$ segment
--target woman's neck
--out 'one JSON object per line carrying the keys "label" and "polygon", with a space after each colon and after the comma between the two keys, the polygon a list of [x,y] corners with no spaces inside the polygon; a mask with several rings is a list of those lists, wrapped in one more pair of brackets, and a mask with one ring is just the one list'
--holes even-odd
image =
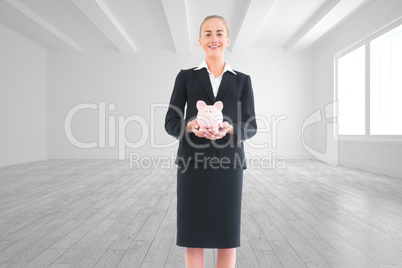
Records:
{"label": "woman's neck", "polygon": [[217,58],[215,59],[205,59],[206,62],[209,70],[216,76],[214,77],[220,76],[218,75],[222,74],[224,68],[226,63],[224,59],[222,58]]}

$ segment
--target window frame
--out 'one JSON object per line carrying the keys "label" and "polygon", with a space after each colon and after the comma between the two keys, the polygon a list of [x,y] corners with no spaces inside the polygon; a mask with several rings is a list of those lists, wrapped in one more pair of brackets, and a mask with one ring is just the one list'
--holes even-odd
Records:
{"label": "window frame", "polygon": [[[371,63],[370,54],[370,42],[378,37],[395,28],[402,25],[402,17],[400,17],[371,34],[365,38],[334,55],[333,60],[334,66],[334,100],[338,100],[338,59],[346,55],[359,47],[364,46],[365,48],[365,135],[342,135],[334,132],[334,138],[338,138],[340,141],[349,142],[363,142],[387,144],[402,144],[402,135],[372,135],[370,132],[370,67]],[[335,114],[339,115],[339,105],[335,105]]]}

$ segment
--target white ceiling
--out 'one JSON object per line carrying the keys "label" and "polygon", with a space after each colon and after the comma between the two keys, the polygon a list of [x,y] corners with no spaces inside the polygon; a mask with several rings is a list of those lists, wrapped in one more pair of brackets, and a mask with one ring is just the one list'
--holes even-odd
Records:
{"label": "white ceiling", "polygon": [[184,53],[192,52],[198,45],[198,33],[200,24],[206,15],[216,14],[224,16],[230,25],[231,52],[245,52],[248,47],[281,47],[288,51],[303,51],[345,19],[367,4],[370,0],[201,0],[38,0],[0,0],[0,20],[48,47],[69,51],[85,51],[93,49],[107,49],[130,53],[138,53],[147,49],[164,49]]}

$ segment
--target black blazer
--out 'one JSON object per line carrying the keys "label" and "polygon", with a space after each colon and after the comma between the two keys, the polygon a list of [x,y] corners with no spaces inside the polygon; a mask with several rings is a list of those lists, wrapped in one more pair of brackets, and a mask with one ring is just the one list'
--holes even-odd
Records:
{"label": "black blazer", "polygon": [[[205,67],[196,71],[192,68],[187,70],[181,70],[176,78],[168,109],[165,120],[165,129],[167,133],[180,140],[175,164],[194,162],[201,163],[209,163],[207,161],[213,161],[214,166],[222,165],[223,166],[227,165],[247,168],[245,157],[243,141],[255,135],[257,128],[255,113],[253,91],[250,76],[237,71],[236,75],[228,71],[223,74],[222,80],[216,98],[214,97],[209,75]],[[204,100],[208,106],[217,101],[223,101],[223,120],[228,122],[233,125],[235,134],[227,134],[222,139],[212,140],[206,138],[198,137],[193,133],[189,133],[185,132],[186,126],[188,122],[196,118],[198,111],[195,103],[199,100]]]}

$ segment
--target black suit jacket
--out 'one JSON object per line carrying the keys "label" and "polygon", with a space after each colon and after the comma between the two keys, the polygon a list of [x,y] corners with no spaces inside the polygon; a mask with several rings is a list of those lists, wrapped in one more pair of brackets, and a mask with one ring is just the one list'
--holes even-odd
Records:
{"label": "black suit jacket", "polygon": [[[190,162],[205,163],[205,161],[214,161],[214,166],[225,165],[247,168],[245,157],[243,141],[255,135],[257,128],[255,116],[254,99],[250,76],[237,71],[236,75],[228,71],[223,74],[222,80],[216,98],[214,97],[209,75],[205,67],[199,70],[192,69],[181,70],[176,78],[168,109],[165,120],[165,128],[167,133],[180,140],[175,163],[177,164]],[[188,122],[196,118],[198,111],[195,104],[199,100],[203,100],[208,105],[212,105],[217,101],[223,101],[223,120],[228,122],[233,125],[235,134],[227,134],[222,139],[214,140],[198,137],[193,132],[189,133],[185,132],[186,126]]]}

